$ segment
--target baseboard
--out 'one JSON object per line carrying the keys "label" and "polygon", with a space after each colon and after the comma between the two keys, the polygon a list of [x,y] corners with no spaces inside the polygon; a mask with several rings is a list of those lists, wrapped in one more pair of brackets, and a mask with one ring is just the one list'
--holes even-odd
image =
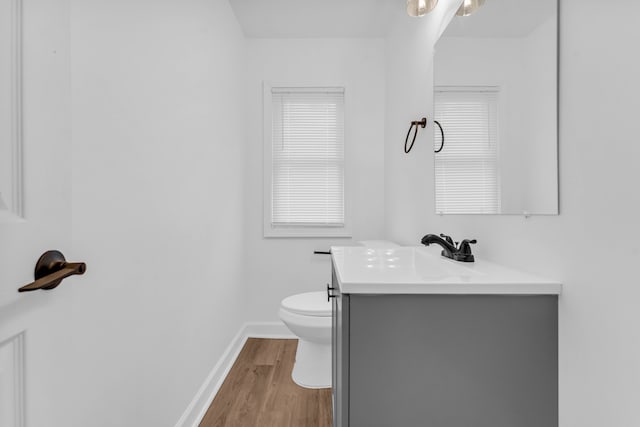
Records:
{"label": "baseboard", "polygon": [[211,403],[219,390],[248,338],[271,338],[275,339],[292,338],[296,338],[282,322],[248,322],[243,325],[233,339],[219,360],[209,374],[181,417],[174,427],[198,427]]}

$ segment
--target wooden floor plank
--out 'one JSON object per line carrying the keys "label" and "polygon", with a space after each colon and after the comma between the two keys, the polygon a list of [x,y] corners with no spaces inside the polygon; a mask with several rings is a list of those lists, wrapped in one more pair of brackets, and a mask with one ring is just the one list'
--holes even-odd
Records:
{"label": "wooden floor plank", "polygon": [[293,366],[297,344],[296,340],[283,340],[280,346],[276,359],[270,387],[265,398],[264,406],[258,419],[258,425],[294,425],[292,420],[293,408],[296,402],[299,387],[295,385],[291,379],[291,373]]}
{"label": "wooden floor plank", "polygon": [[252,338],[252,345],[256,346],[256,348],[253,360],[253,364],[258,365],[274,365],[278,356],[280,348],[282,347],[282,340],[270,339],[258,339]]}
{"label": "wooden floor plank", "polygon": [[314,390],[300,387],[292,381],[291,376],[298,340],[278,339],[248,339],[219,391],[200,424],[200,427],[328,427],[332,426],[331,409],[331,392],[330,388]]}
{"label": "wooden floor plank", "polygon": [[273,369],[271,366],[261,365],[259,366],[253,366],[245,377],[244,386],[238,394],[233,405],[231,406],[227,420],[224,425],[236,427],[250,426],[257,425],[256,421],[260,412],[268,384]]}

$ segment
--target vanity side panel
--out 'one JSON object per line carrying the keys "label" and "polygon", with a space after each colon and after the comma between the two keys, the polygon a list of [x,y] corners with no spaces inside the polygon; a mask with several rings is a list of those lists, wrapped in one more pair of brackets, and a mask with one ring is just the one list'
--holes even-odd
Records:
{"label": "vanity side panel", "polygon": [[350,302],[350,427],[420,426],[475,427],[558,427],[558,347],[557,296],[437,295],[354,295]]}
{"label": "vanity side panel", "polygon": [[335,271],[333,271],[332,280],[333,294],[332,303],[332,381],[333,427],[349,427],[349,421],[349,321],[349,295],[340,293]]}

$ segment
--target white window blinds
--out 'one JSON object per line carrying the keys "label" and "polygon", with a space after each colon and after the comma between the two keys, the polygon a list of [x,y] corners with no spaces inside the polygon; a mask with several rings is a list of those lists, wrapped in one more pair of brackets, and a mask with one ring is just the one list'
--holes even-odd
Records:
{"label": "white window blinds", "polygon": [[[435,118],[443,128],[445,136],[444,149],[435,155],[435,174],[436,212],[450,214],[488,214],[500,212],[500,196],[498,162],[498,87],[485,88],[471,87],[458,88],[440,87],[435,89]],[[441,135],[436,125],[434,143],[436,149],[440,147]]]}
{"label": "white window blinds", "polygon": [[272,101],[272,181],[271,226],[275,228],[280,227],[343,227],[345,222],[344,191],[344,88],[273,88],[271,89]]}

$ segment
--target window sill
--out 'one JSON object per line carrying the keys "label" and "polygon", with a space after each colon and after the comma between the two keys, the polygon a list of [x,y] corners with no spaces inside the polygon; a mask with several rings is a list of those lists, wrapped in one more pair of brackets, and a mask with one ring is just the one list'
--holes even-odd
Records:
{"label": "window sill", "polygon": [[265,226],[264,233],[264,238],[352,238],[352,233],[349,227],[278,227],[277,228]]}

